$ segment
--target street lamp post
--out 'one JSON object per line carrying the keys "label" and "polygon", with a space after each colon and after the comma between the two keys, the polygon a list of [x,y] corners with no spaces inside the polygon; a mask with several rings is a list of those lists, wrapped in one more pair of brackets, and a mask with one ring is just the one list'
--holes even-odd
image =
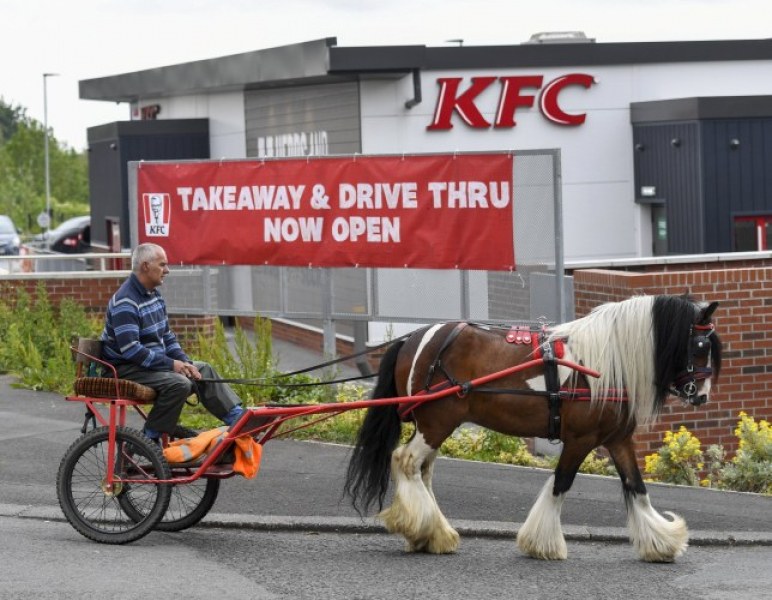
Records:
{"label": "street lamp post", "polygon": [[45,171],[46,216],[47,214],[46,227],[46,247],[49,245],[50,219],[51,212],[50,207],[50,183],[49,160],[49,141],[47,107],[47,78],[57,76],[57,73],[43,73],[44,93],[44,149]]}

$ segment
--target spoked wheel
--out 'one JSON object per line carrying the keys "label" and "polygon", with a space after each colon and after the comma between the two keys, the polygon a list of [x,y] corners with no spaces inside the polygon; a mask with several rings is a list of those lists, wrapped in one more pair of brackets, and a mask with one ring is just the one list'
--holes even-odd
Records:
{"label": "spoked wheel", "polygon": [[[171,479],[170,468],[163,456],[161,448],[134,429],[122,427],[116,428],[115,465],[115,476],[122,480],[110,486],[107,481],[107,468],[109,452],[108,427],[102,427],[87,433],[72,444],[61,461],[57,478],[57,492],[60,505],[66,518],[77,531],[88,538],[101,543],[122,544],[134,541],[149,533],[162,518],[169,504],[172,485],[154,483],[154,481]],[[138,520],[126,515],[122,507],[128,497],[133,506],[141,507]],[[148,483],[138,483],[142,479]]]}
{"label": "spoked wheel", "polygon": [[[190,483],[177,485],[173,485],[169,505],[163,517],[155,526],[155,530],[170,532],[181,531],[197,524],[211,509],[218,495],[220,484],[220,479],[202,477]],[[137,522],[141,521],[145,516],[144,507],[135,504],[135,499],[130,495],[121,495],[118,499],[122,508],[128,517]]]}
{"label": "spoked wheel", "polygon": [[[219,492],[220,480],[213,478],[200,478],[190,483],[174,485],[171,490],[170,502],[166,512],[161,520],[156,524],[155,529],[160,531],[173,532],[181,531],[195,525],[207,514],[214,504]],[[121,506],[129,518],[137,522],[143,518],[146,508],[135,503],[135,498],[130,495],[121,495],[118,499]],[[198,432],[178,424],[169,438],[172,440],[195,437]]]}

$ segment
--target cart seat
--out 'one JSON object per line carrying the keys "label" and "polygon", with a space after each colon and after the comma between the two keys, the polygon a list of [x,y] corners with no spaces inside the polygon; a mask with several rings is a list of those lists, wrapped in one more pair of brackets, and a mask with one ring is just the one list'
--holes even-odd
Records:
{"label": "cart seat", "polygon": [[[152,403],[156,397],[156,391],[149,387],[132,381],[118,378],[113,367],[101,359],[102,351],[102,340],[86,338],[79,338],[77,348],[73,348],[73,353],[76,364],[76,378],[74,384],[75,395],[96,398],[130,400],[141,403]],[[101,370],[113,371],[113,377],[102,377],[95,375]]]}
{"label": "cart seat", "polygon": [[132,381],[107,377],[77,377],[74,383],[74,395],[98,398],[112,398],[136,401],[142,403],[152,403],[156,397],[156,391],[151,388]]}

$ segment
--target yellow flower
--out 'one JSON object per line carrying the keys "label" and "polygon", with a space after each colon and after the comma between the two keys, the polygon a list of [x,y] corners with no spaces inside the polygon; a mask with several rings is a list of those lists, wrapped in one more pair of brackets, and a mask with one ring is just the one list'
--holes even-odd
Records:
{"label": "yellow flower", "polygon": [[645,456],[645,473],[652,473],[656,472],[660,462],[660,457],[656,453]]}

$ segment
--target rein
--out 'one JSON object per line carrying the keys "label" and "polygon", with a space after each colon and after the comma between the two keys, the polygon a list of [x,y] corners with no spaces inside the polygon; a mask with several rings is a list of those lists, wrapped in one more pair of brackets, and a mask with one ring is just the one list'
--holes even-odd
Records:
{"label": "rein", "polygon": [[281,380],[293,376],[306,373],[351,360],[374,352],[411,336],[413,331],[391,340],[357,353],[347,355],[308,367],[289,372],[279,374],[273,377],[267,378],[202,378],[195,381],[203,383],[229,383],[262,387],[307,387],[319,385],[327,385],[367,379],[376,377],[378,373],[310,383],[281,383]]}

